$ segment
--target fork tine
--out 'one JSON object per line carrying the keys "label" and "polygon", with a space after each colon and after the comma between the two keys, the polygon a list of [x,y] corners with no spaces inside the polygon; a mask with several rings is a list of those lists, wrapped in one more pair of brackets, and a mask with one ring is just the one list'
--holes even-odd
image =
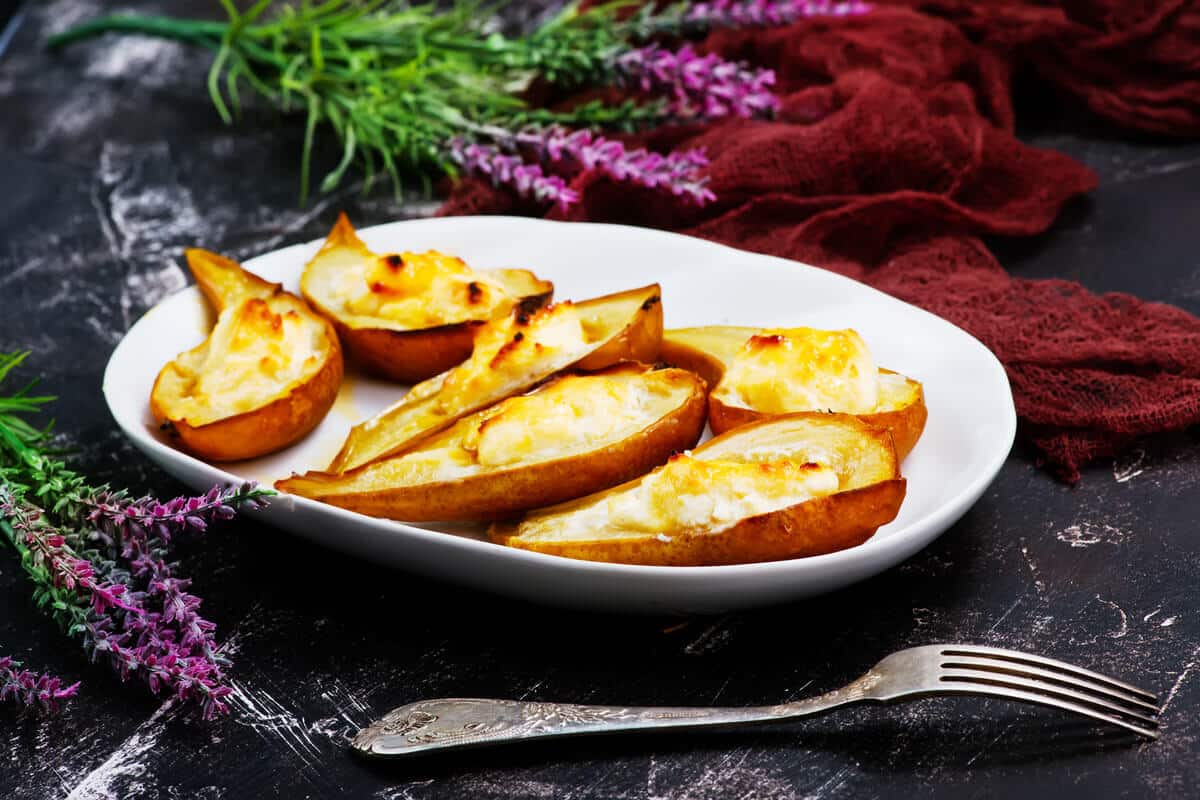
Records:
{"label": "fork tine", "polygon": [[963,684],[979,687],[989,687],[999,690],[1001,694],[1005,691],[1011,691],[1024,697],[1041,698],[1067,704],[1080,713],[1089,708],[1100,718],[1118,724],[1126,723],[1144,729],[1156,729],[1158,724],[1156,718],[1081,693],[1049,686],[1038,682],[1017,677],[960,670],[943,670],[939,678],[942,683]]}
{"label": "fork tine", "polygon": [[1117,726],[1151,739],[1159,739],[1159,731],[1155,728],[1141,725],[1114,715],[1107,714],[1083,705],[1041,694],[1014,689],[966,682],[958,683],[949,682],[939,685],[938,694],[981,695],[1045,706],[1075,713],[1099,721]]}
{"label": "fork tine", "polygon": [[948,656],[956,655],[989,658],[1046,669],[1102,684],[1117,690],[1122,690],[1157,705],[1158,699],[1157,695],[1132,685],[1102,674],[1060,661],[1017,651],[983,646],[954,644],[956,645],[942,647],[942,654]]}
{"label": "fork tine", "polygon": [[1018,663],[1008,661],[975,657],[963,657],[945,656],[941,667],[951,669],[960,668],[976,670],[996,675],[1008,675],[1027,678],[1033,678],[1048,683],[1051,687],[1086,692],[1156,714],[1160,711],[1157,705],[1143,700],[1141,696],[1122,690],[1114,689],[1108,684]]}

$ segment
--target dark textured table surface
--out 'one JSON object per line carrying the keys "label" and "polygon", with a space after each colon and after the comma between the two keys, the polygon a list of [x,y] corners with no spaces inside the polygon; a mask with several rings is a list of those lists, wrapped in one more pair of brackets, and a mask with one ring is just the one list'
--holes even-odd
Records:
{"label": "dark textured table surface", "polygon": [[[819,599],[766,610],[682,621],[582,615],[521,604],[377,568],[248,523],[233,524],[182,550],[183,561],[233,658],[234,714],[213,724],[90,665],[30,604],[28,587],[11,553],[0,557],[0,650],[84,684],[80,696],[58,717],[22,715],[0,708],[0,797],[154,797],[589,798],[1148,797],[1200,797],[1200,616],[1197,612],[1196,500],[1200,493],[1200,440],[1195,431],[1144,443],[1113,464],[1094,467],[1073,490],[1039,470],[1019,445],[993,487],[967,516],[924,552],[880,577]],[[51,58],[38,46],[43,35],[103,9],[100,0],[46,0],[37,4],[0,67],[0,349],[26,348],[57,402],[58,429],[91,475],[139,490],[180,490],[123,441],[100,398],[105,359],[128,326],[160,298],[186,284],[180,248],[198,244],[242,257],[322,235],[340,207],[362,225],[427,213],[434,205],[359,197],[352,186],[305,209],[296,208],[297,127],[266,120],[229,130],[220,124],[201,90],[205,56],[146,39],[103,40]],[[429,696],[499,696],[629,704],[750,704],[775,701],[839,685],[891,649],[954,639],[1036,650],[1135,680],[1162,693],[1164,738],[1147,745],[1046,712],[975,700],[934,700],[896,709],[867,708],[783,729],[673,738],[619,739],[479,752],[401,765],[363,762],[346,751],[349,732],[394,706]],[[1069,112],[1026,111],[1023,136],[1081,159],[1101,174],[1101,187],[1038,240],[996,243],[1005,265],[1022,276],[1074,278],[1095,289],[1129,291],[1200,313],[1200,145],[1129,140]],[[179,0],[122,7],[193,13],[209,4]]]}

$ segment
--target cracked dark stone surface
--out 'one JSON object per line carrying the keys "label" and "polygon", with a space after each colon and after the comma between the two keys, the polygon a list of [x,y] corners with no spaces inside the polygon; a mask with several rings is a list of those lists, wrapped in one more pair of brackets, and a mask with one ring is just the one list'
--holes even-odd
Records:
{"label": "cracked dark stone surface", "polygon": [[[0,650],[84,684],[80,697],[56,718],[0,713],[0,795],[9,798],[169,797],[582,798],[1193,797],[1200,791],[1200,620],[1197,608],[1196,498],[1200,495],[1200,436],[1194,431],[1148,441],[1114,463],[1092,468],[1074,490],[1053,481],[1018,447],[981,503],[935,544],[894,570],[850,589],[793,605],[708,619],[660,620],[583,615],[524,605],[378,568],[245,522],[183,547],[181,558],[235,657],[236,711],[214,725],[92,667],[30,604],[27,586],[12,555],[0,556]],[[219,124],[202,89],[206,55],[148,39],[100,40],[51,57],[38,46],[44,35],[104,9],[100,0],[47,0],[37,4],[0,67],[0,287],[4,302],[0,349],[29,348],[47,390],[59,395],[56,426],[88,473],[134,489],[173,493],[181,489],[123,442],[98,393],[105,360],[127,327],[155,302],[187,282],[179,263],[182,246],[197,244],[242,257],[323,235],[339,207],[363,225],[429,213],[431,202],[400,203],[350,187],[303,210],[296,205],[298,126],[263,116],[232,130]],[[430,696],[508,696],[588,702],[687,704],[771,702],[838,685],[893,648],[938,641],[970,641],[1039,651],[1131,679],[1159,691],[1166,701],[1164,739],[1147,745],[1049,713],[980,701],[931,701],[895,709],[863,709],[774,731],[614,740],[479,752],[404,765],[362,762],[346,752],[350,732],[397,705]],[[1200,146],[1125,139],[1068,110],[1027,109],[1026,139],[1070,153],[1099,171],[1102,187],[1037,240],[997,243],[1005,266],[1026,277],[1074,277],[1093,289],[1128,291],[1200,312]],[[212,3],[165,1],[121,4],[129,10],[199,14]],[[513,19],[549,4],[512,4]]]}

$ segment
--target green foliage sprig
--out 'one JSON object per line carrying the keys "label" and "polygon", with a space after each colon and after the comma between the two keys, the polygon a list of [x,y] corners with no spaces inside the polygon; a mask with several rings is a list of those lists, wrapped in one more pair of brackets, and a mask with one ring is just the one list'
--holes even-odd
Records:
{"label": "green foliage sprig", "polygon": [[[243,93],[247,88],[285,113],[302,113],[305,118],[301,173],[301,196],[307,196],[317,131],[328,126],[341,144],[342,158],[319,182],[322,192],[338,186],[351,164],[359,164],[369,185],[379,171],[388,174],[399,193],[403,171],[435,169],[452,173],[457,170],[444,145],[456,136],[470,135],[482,124],[515,128],[537,123],[628,129],[663,118],[662,103],[589,104],[567,112],[530,108],[519,96],[535,76],[578,84],[596,78],[606,55],[620,49],[612,6],[579,13],[571,6],[524,39],[511,39],[485,30],[492,10],[476,2],[461,2],[443,12],[430,5],[409,6],[383,0],[330,0],[289,5],[260,0],[243,13],[229,0],[222,0],[229,22],[120,15],[92,19],[49,40],[53,49],[105,32],[137,33],[170,38],[215,52],[207,83],[214,106],[227,123],[240,114]],[[267,21],[264,13],[273,8],[276,13]]]}
{"label": "green foliage sprig", "polygon": [[[206,84],[214,105],[226,123],[238,118],[244,94],[254,94],[279,111],[304,117],[300,172],[301,198],[308,196],[317,138],[324,129],[335,135],[342,155],[318,183],[323,192],[337,187],[356,163],[370,186],[378,175],[388,175],[399,196],[404,174],[421,175],[428,191],[430,174],[471,172],[541,201],[568,205],[578,199],[563,179],[587,169],[601,169],[617,179],[671,192],[697,204],[714,199],[701,172],[708,162],[700,151],[672,154],[668,163],[658,154],[626,150],[619,142],[592,134],[595,129],[629,131],[679,118],[770,115],[779,104],[769,90],[774,74],[699,55],[687,47],[675,52],[642,44],[648,34],[702,32],[706,21],[783,19],[769,0],[739,0],[746,9],[725,0],[686,7],[676,4],[658,13],[644,9],[621,19],[627,0],[582,11],[574,4],[523,37],[507,37],[491,29],[494,9],[475,0],[460,0],[448,9],[386,0],[301,0],[295,3],[260,0],[242,12],[229,0],[221,0],[227,21],[115,15],[89,21],[49,39],[52,49],[108,32],[137,33],[177,40],[215,53]],[[568,86],[613,85],[632,96],[617,102],[594,101],[565,109],[535,108],[526,102],[526,91],[535,80]],[[560,145],[574,132],[590,134],[565,151]]]}

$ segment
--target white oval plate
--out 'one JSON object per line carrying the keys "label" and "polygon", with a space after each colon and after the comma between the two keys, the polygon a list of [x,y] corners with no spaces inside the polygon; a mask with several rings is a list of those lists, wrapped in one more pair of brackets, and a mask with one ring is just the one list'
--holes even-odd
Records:
{"label": "white oval plate", "polygon": [[[453,524],[411,525],[373,518],[294,496],[280,496],[259,514],[266,522],[323,544],[377,562],[495,592],[561,606],[648,613],[715,612],[781,602],[836,589],[881,572],[916,553],[962,516],[991,482],[1010,451],[1015,431],[1015,411],[1006,375],[995,357],[977,340],[946,321],[845,277],[798,263],[728,248],[695,238],[634,227],[499,217],[460,217],[397,222],[360,231],[363,238],[376,251],[436,249],[459,255],[478,268],[521,267],[554,281],[556,299],[581,299],[658,281],[662,286],[667,327],[721,324],[855,328],[865,337],[878,363],[924,382],[930,418],[922,439],[903,465],[909,492],[897,519],[860,546],[828,555],[759,564],[704,567],[656,567],[586,562],[503,547],[484,540],[478,528]],[[131,328],[106,365],[103,391],[112,414],[129,439],[163,469],[195,489],[249,478],[267,484],[292,472],[327,465],[352,425],[393,402],[404,389],[350,372],[331,413],[307,439],[289,449],[261,459],[216,467],[174,449],[158,430],[149,412],[147,396],[162,364],[203,340],[211,321],[199,291],[193,286],[158,303]],[[272,252],[245,262],[249,270],[296,291],[302,267],[319,245],[317,241]]]}

